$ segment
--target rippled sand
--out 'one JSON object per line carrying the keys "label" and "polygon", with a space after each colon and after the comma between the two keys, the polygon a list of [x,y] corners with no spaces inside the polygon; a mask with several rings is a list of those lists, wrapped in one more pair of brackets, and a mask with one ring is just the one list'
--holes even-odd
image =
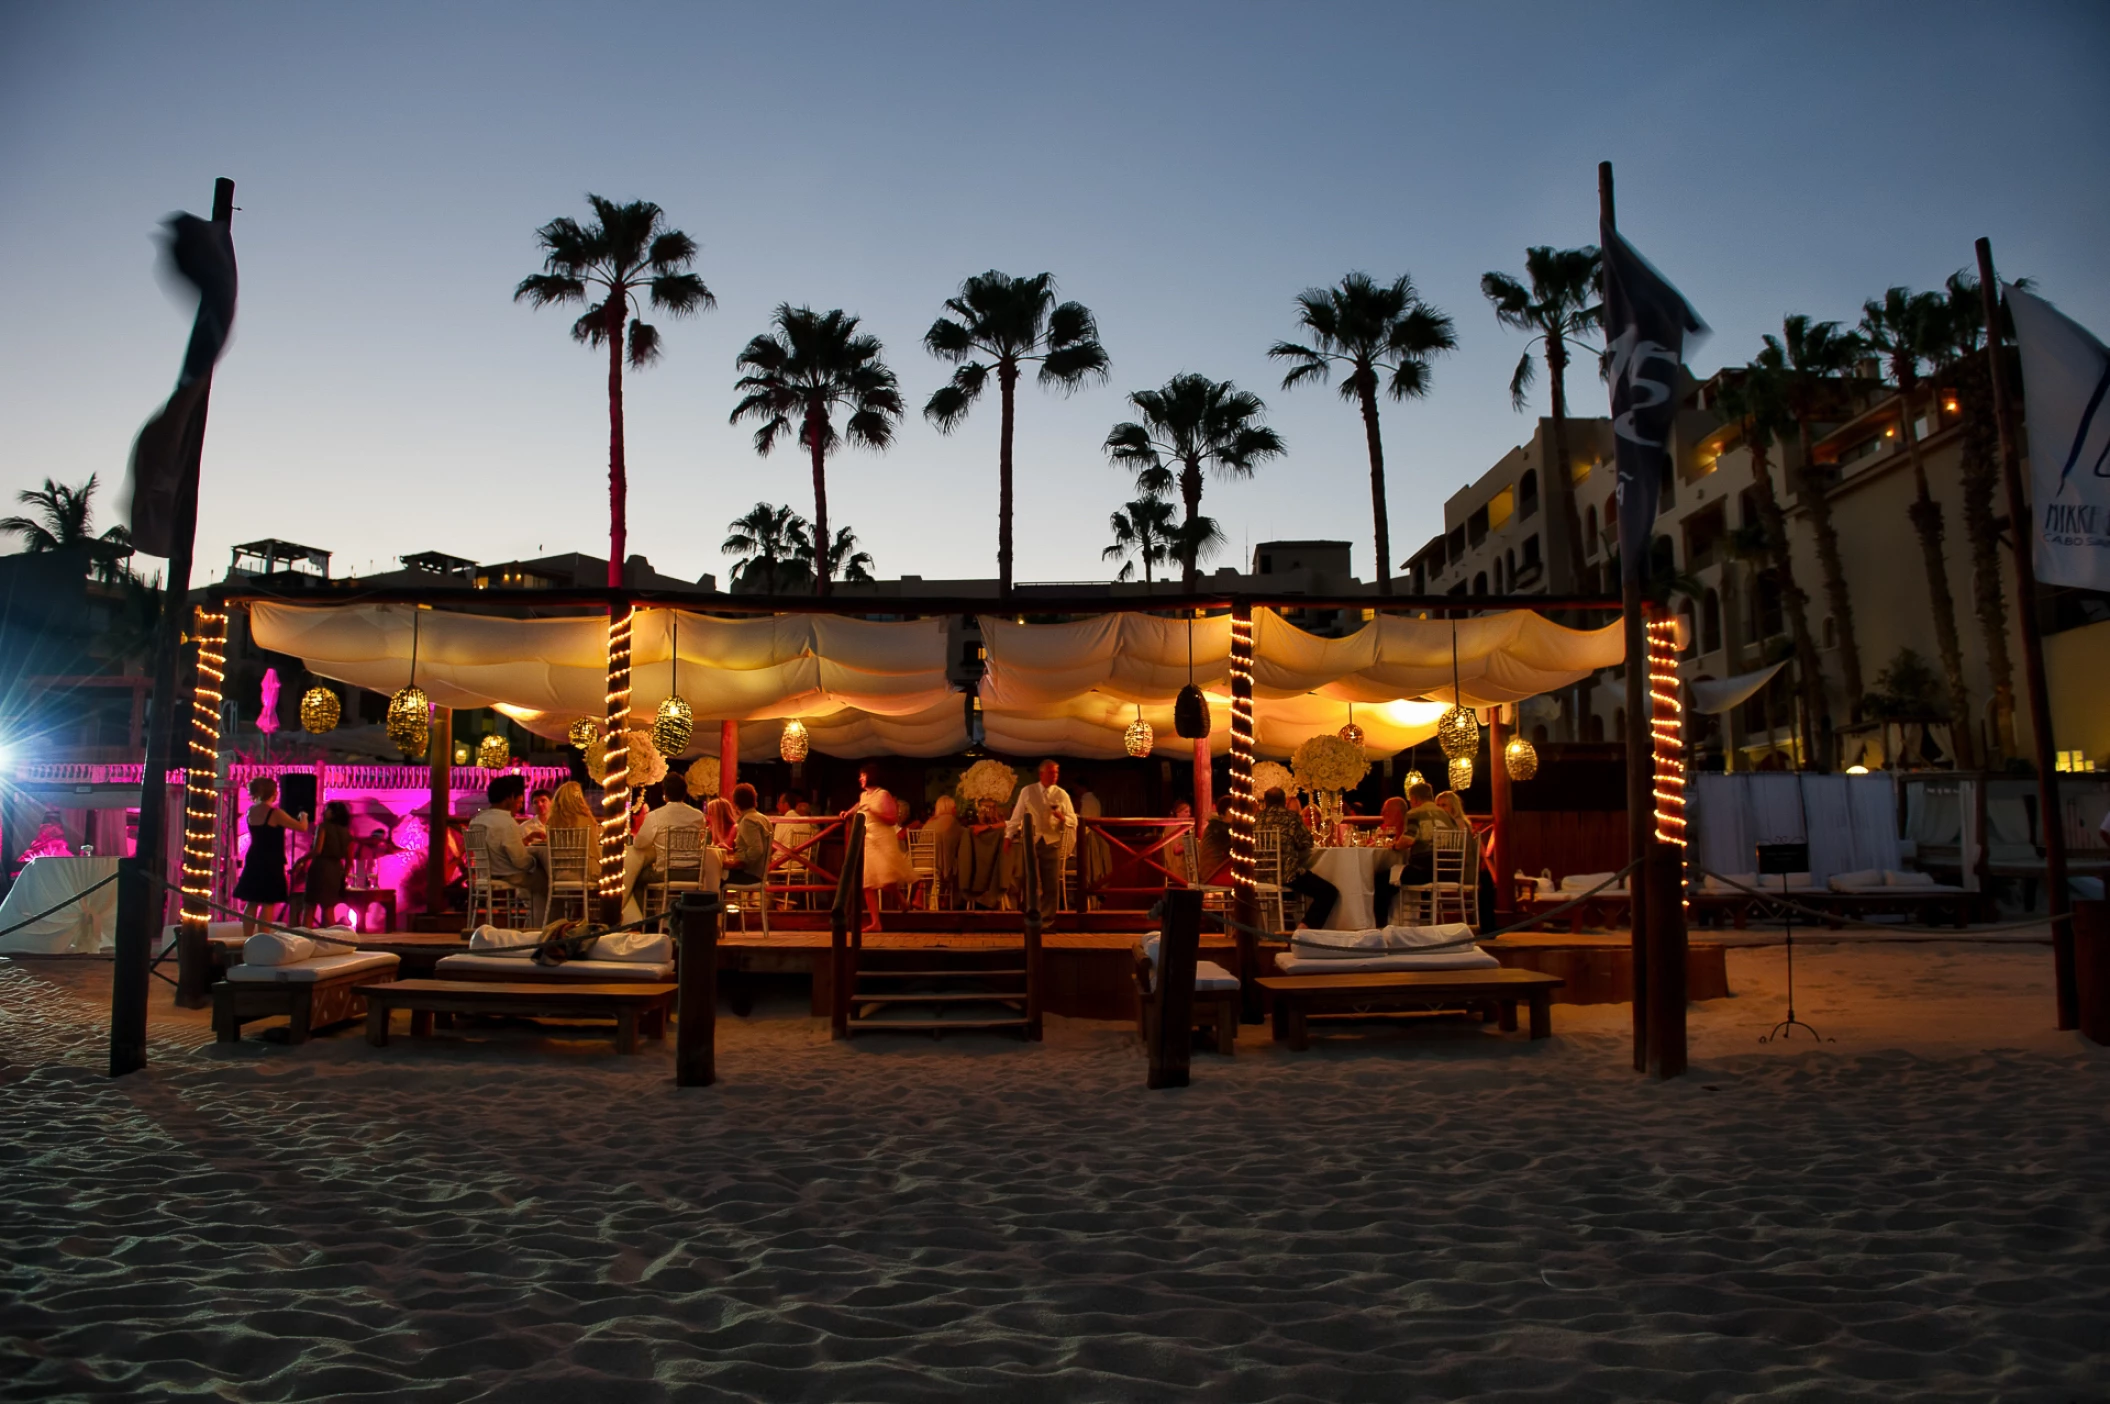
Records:
{"label": "rippled sand", "polygon": [[984,1038],[831,1042],[793,1001],[721,1025],[720,1086],[677,1092],[666,1046],[620,1060],[605,1042],[500,1025],[372,1051],[352,1028],[296,1051],[252,1035],[233,1051],[212,1046],[202,1016],[156,1007],[152,1071],[116,1084],[105,1078],[107,966],[0,964],[0,1397],[623,1401],[667,1398],[1113,1400],[1673,1399],[2094,1400],[2110,1390],[2110,1055],[2049,1027],[2048,957],[2042,948],[1808,947],[1798,1010],[1838,1043],[1758,1047],[1779,1011],[1779,949],[1731,952],[1732,999],[1694,1009],[1695,1073],[1659,1086],[1627,1070],[1625,1007],[1555,1008],[1556,1039],[1536,1045],[1464,1024],[1378,1031],[1278,1053],[1256,1029],[1234,1062],[1199,1053],[1191,1089],[1146,1093],[1139,1047],[1122,1027],[1056,1019],[1038,1048]]}

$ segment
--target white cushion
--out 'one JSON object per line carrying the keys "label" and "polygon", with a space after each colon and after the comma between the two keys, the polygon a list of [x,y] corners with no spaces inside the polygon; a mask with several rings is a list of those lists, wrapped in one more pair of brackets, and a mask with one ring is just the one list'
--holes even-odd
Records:
{"label": "white cushion", "polygon": [[1199,961],[1196,968],[1195,989],[1199,991],[1237,991],[1240,987],[1239,980],[1223,967],[1213,961]]}
{"label": "white cushion", "polygon": [[317,954],[318,944],[305,936],[274,932],[260,932],[247,939],[242,948],[242,963],[251,966],[276,966],[293,964],[305,961]]}
{"label": "white cushion", "polygon": [[[1598,872],[1594,873],[1565,876],[1559,880],[1559,890],[1563,893],[1573,894],[1590,891],[1614,876],[1613,872]],[[1627,883],[1623,879],[1606,890],[1624,892]]]}
{"label": "white cushion", "polygon": [[1316,959],[1293,953],[1276,955],[1276,968],[1284,975],[1395,972],[1497,968],[1500,963],[1493,955],[1476,947],[1463,949],[1412,953],[1397,953],[1353,959],[1329,958]]}
{"label": "white cushion", "polygon": [[400,962],[398,956],[384,952],[349,952],[338,955],[324,955],[294,964],[257,966],[244,964],[229,968],[225,978],[234,983],[312,983],[351,974],[372,976],[376,983],[391,980]]}
{"label": "white cushion", "polygon": [[629,931],[609,934],[599,938],[592,951],[592,959],[657,965],[673,961],[673,941],[670,934],[662,932]]}
{"label": "white cushion", "polygon": [[1930,874],[1916,871],[1885,870],[1884,876],[1885,886],[1900,888],[1934,888],[1938,886],[1937,880]]}
{"label": "white cushion", "polygon": [[1432,926],[1391,926],[1354,931],[1335,931],[1300,928],[1292,935],[1292,948],[1301,957],[1323,959],[1360,958],[1390,953],[1424,950],[1432,947],[1463,948],[1475,938],[1472,928],[1464,923],[1448,923]]}
{"label": "white cushion", "polygon": [[466,976],[495,981],[527,979],[564,978],[586,981],[656,983],[671,980],[674,973],[673,962],[649,963],[594,960],[570,960],[554,966],[537,965],[524,953],[516,956],[468,954],[457,954],[444,957],[436,963],[435,970],[441,977]]}
{"label": "white cushion", "polygon": [[468,944],[471,951],[495,948],[518,948],[530,946],[539,940],[539,933],[496,927],[489,924],[484,924],[477,927],[469,936]]}
{"label": "white cushion", "polygon": [[1884,887],[1885,882],[1883,869],[1868,869],[1834,874],[1829,880],[1829,889],[1840,892],[1854,892]]}

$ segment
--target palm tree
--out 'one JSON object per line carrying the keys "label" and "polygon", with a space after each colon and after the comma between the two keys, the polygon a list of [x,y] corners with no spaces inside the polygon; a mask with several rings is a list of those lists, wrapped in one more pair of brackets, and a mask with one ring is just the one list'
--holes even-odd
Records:
{"label": "palm tree", "polygon": [[1864,692],[1856,626],[1826,482],[1813,460],[1813,428],[1824,387],[1845,378],[1866,348],[1859,337],[1836,322],[1817,322],[1800,313],[1784,317],[1782,338],[1764,337],[1765,345],[1787,369],[1786,398],[1797,428],[1799,452],[1798,494],[1810,517],[1828,607],[1836,627],[1842,675],[1851,715],[1858,719]]}
{"label": "palm tree", "polygon": [[2009,646],[1996,496],[1998,486],[1997,429],[1993,419],[1983,305],[1978,279],[1965,269],[1948,277],[1945,287],[1944,335],[1936,356],[1937,374],[1947,374],[1956,387],[1961,415],[1961,485],[1964,523],[1972,557],[1974,606],[1985,643],[1993,693],[1994,737],[2004,755],[2015,752],[2013,667]]}
{"label": "palm tree", "polygon": [[1041,386],[1070,393],[1088,381],[1107,379],[1110,363],[1092,313],[1079,302],[1055,302],[1055,287],[1049,272],[1021,279],[993,270],[966,279],[923,338],[929,353],[956,366],[950,382],[932,394],[923,413],[944,434],[959,426],[995,371],[1000,397],[998,573],[1001,593],[1009,594],[1013,578],[1014,455],[1015,389],[1024,365],[1038,362]]}
{"label": "palm tree", "polygon": [[[874,578],[870,570],[874,562],[870,554],[858,549],[858,539],[853,529],[846,526],[839,529],[827,553],[826,576],[831,581],[838,577],[851,583],[870,583]],[[814,574],[814,553],[813,540],[809,525],[802,520],[795,519],[792,529],[794,536],[794,562],[804,577],[812,578]]]}
{"label": "palm tree", "polygon": [[[891,444],[904,407],[895,375],[884,363],[878,338],[858,332],[859,318],[836,309],[823,314],[782,304],[773,316],[774,332],[756,336],[738,356],[737,365],[746,371],[734,388],[747,392],[732,412],[730,421],[761,420],[754,439],[757,452],[767,456],[780,436],[790,433],[796,418],[798,442],[809,452],[815,501],[814,537],[830,542],[824,461],[843,440],[881,452]],[[816,594],[829,594],[829,573],[820,571],[814,578]],[[833,422],[839,413],[843,419],[840,433]]]}
{"label": "palm tree", "polygon": [[1407,275],[1381,288],[1366,274],[1354,271],[1332,288],[1309,288],[1297,298],[1300,323],[1310,335],[1310,345],[1278,341],[1267,354],[1294,363],[1282,382],[1286,390],[1308,380],[1327,383],[1336,362],[1348,369],[1340,387],[1341,398],[1360,406],[1370,463],[1379,594],[1391,594],[1389,528],[1377,398],[1382,375],[1389,373],[1385,391],[1395,400],[1424,397],[1430,386],[1432,356],[1456,348],[1452,319],[1421,300]]}
{"label": "palm tree", "polygon": [[1129,398],[1142,421],[1117,423],[1103,444],[1114,463],[1134,470],[1139,491],[1152,497],[1173,487],[1173,472],[1168,463],[1178,464],[1177,483],[1186,509],[1178,555],[1186,588],[1193,589],[1199,577],[1195,552],[1203,545],[1207,534],[1197,535],[1205,464],[1222,477],[1251,477],[1256,463],[1283,455],[1287,449],[1277,432],[1256,422],[1265,409],[1261,399],[1229,382],[1217,382],[1196,373],[1175,375],[1160,390],[1133,392]]}
{"label": "palm tree", "polygon": [[[1174,504],[1147,493],[1111,514],[1109,521],[1114,540],[1102,553],[1102,559],[1123,562],[1117,578],[1122,581],[1132,580],[1139,562],[1147,588],[1153,582],[1153,568],[1176,559],[1175,546],[1181,529],[1173,520]],[[1127,559],[1133,553],[1135,560]]]}
{"label": "palm tree", "polygon": [[[1819,769],[1832,769],[1830,738],[1833,730],[1825,701],[1820,666],[1808,619],[1808,596],[1795,579],[1783,505],[1771,478],[1769,453],[1793,420],[1789,404],[1791,378],[1782,351],[1769,344],[1738,378],[1726,386],[1718,402],[1721,412],[1736,425],[1751,458],[1752,477],[1771,575],[1779,591],[1794,648],[1805,737]],[[1812,756],[1804,754],[1801,768],[1809,768]]]}
{"label": "palm tree", "polygon": [[607,346],[610,431],[609,471],[611,526],[608,584],[620,589],[626,552],[627,477],[625,457],[622,377],[625,352],[632,369],[641,369],[659,359],[660,339],[657,328],[631,317],[646,296],[653,308],[676,317],[715,307],[716,299],[699,277],[687,271],[699,248],[689,235],[667,227],[660,206],[639,200],[621,206],[589,193],[594,221],[584,225],[566,216],[552,220],[536,233],[544,255],[544,271],[521,280],[513,297],[537,307],[597,300],[572,324],[573,339],[589,346]]}
{"label": "palm tree", "polygon": [[1501,325],[1532,334],[1509,383],[1512,403],[1519,412],[1525,409],[1536,368],[1531,346],[1541,342],[1550,382],[1554,465],[1549,471],[1548,493],[1560,514],[1572,571],[1580,571],[1585,552],[1580,519],[1575,500],[1573,468],[1567,437],[1567,411],[1564,382],[1571,341],[1596,354],[1599,350],[1584,339],[1602,330],[1602,304],[1600,299],[1601,251],[1593,245],[1567,251],[1538,245],[1527,249],[1525,270],[1528,284],[1500,271],[1484,273],[1480,284]]}
{"label": "palm tree", "polygon": [[804,584],[809,575],[795,564],[797,549],[806,525],[791,507],[758,502],[752,510],[728,524],[728,536],[720,547],[724,554],[743,557],[731,571],[731,581],[738,585],[752,585],[767,593],[785,593]]}
{"label": "palm tree", "polygon": [[41,489],[19,491],[18,504],[38,509],[35,517],[17,515],[0,520],[0,531],[21,536],[25,554],[38,554],[80,549],[90,556],[96,577],[112,584],[127,574],[122,563],[133,553],[128,530],[121,525],[108,528],[98,535],[93,533],[93,497],[99,486],[98,475],[94,474],[77,487],[68,487],[46,477]]}
{"label": "palm tree", "polygon": [[1954,601],[1945,569],[1942,508],[1932,498],[1914,422],[1914,409],[1921,383],[1920,363],[1931,358],[1946,310],[1941,296],[1892,286],[1881,298],[1866,301],[1860,330],[1870,348],[1886,358],[1900,398],[1900,430],[1914,474],[1915,500],[1907,510],[1920,542],[1939,657],[1949,692],[1954,755],[1959,769],[1977,768],[1969,692],[1964,673]]}

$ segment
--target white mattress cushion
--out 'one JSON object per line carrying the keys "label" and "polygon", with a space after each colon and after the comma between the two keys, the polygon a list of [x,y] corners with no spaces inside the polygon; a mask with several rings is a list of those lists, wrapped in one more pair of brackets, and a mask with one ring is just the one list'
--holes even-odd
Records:
{"label": "white mattress cushion", "polygon": [[306,936],[275,932],[259,932],[247,939],[242,948],[242,963],[252,966],[270,966],[289,965],[305,961],[317,954],[318,944]]}
{"label": "white mattress cushion", "polygon": [[1457,950],[1391,954],[1351,959],[1329,958],[1313,959],[1295,954],[1277,954],[1275,963],[1280,974],[1292,975],[1433,971],[1498,968],[1501,963],[1491,954],[1476,947]]}
{"label": "white mattress cushion", "polygon": [[1389,953],[1410,952],[1435,948],[1469,949],[1475,934],[1469,925],[1461,922],[1424,926],[1398,925],[1352,931],[1318,930],[1301,926],[1291,937],[1292,950],[1301,957],[1316,959],[1353,959]]}
{"label": "white mattress cushion", "polygon": [[[1559,881],[1559,890],[1566,895],[1590,891],[1614,876],[1612,871],[1564,876]],[[1614,892],[1625,892],[1626,884],[1623,879],[1604,890]]]}
{"label": "white mattress cushion", "polygon": [[1237,991],[1241,982],[1226,969],[1213,961],[1198,961],[1196,969],[1195,990],[1200,991]]}
{"label": "white mattress cushion", "polygon": [[1934,888],[1940,886],[1931,874],[1915,871],[1885,870],[1884,881],[1886,886],[1897,888]]}
{"label": "white mattress cushion", "polygon": [[664,982],[673,979],[674,967],[671,961],[653,963],[588,960],[574,960],[551,966],[537,965],[525,955],[514,956],[467,953],[445,956],[435,964],[435,972],[442,978],[468,976],[491,981],[562,978],[607,982]]}
{"label": "white mattress cushion", "polygon": [[392,979],[400,961],[395,954],[383,952],[347,952],[342,954],[320,956],[293,964],[256,966],[244,963],[230,968],[226,974],[227,981],[237,983],[311,983],[352,974],[373,977],[376,983]]}

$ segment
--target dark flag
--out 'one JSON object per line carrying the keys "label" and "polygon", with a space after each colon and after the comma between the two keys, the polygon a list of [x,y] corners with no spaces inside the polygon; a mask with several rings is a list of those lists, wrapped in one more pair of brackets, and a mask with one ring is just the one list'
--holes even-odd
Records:
{"label": "dark flag", "polygon": [[132,545],[140,552],[163,557],[173,555],[177,505],[186,476],[195,469],[194,444],[213,368],[225,348],[235,312],[238,276],[228,227],[180,213],[167,220],[169,260],[177,273],[198,292],[199,302],[190,339],[176,389],[162,410],[141,430],[133,449],[127,494]]}
{"label": "dark flag", "polygon": [[1671,468],[1669,443],[1674,416],[1677,374],[1684,355],[1704,340],[1709,331],[1676,288],[1660,276],[1612,227],[1602,227],[1604,315],[1615,448],[1619,538],[1623,580],[1646,580],[1649,549],[1663,480]]}

